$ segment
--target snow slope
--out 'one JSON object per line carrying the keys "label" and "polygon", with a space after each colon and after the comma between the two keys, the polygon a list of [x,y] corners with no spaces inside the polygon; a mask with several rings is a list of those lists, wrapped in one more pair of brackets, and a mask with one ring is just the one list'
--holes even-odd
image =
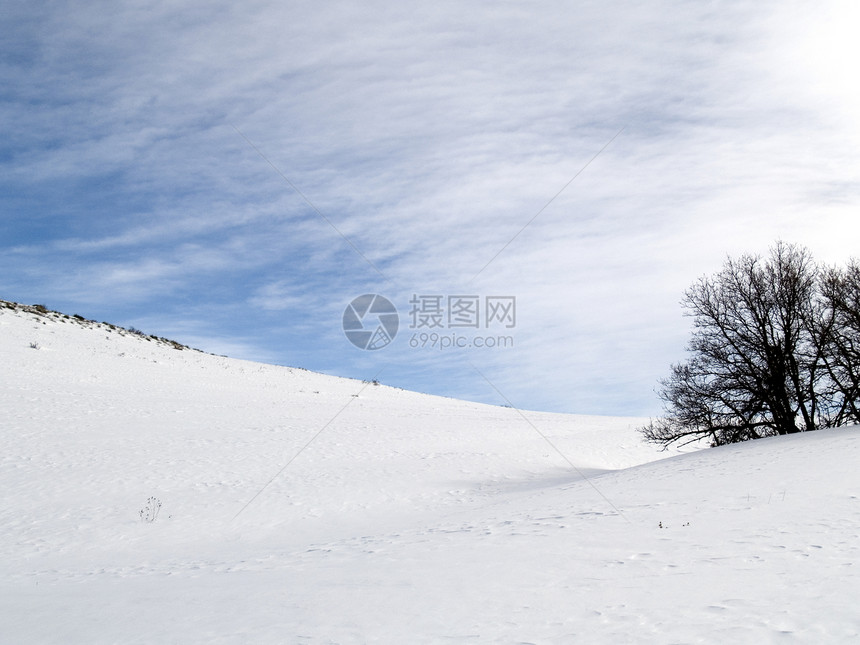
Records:
{"label": "snow slope", "polygon": [[[642,420],[525,412],[435,397],[292,369],[215,357],[92,323],[0,307],[0,491],[0,643],[837,643],[860,639],[858,566],[860,429],[841,429],[673,456],[641,443],[634,429]],[[155,522],[142,521],[140,514],[151,495],[163,502]]]}

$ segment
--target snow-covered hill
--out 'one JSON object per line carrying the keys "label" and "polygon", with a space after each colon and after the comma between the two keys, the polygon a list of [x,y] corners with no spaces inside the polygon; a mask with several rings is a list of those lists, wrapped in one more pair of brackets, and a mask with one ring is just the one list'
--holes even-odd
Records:
{"label": "snow-covered hill", "polygon": [[[860,429],[843,429],[671,456],[641,442],[634,429],[643,420],[532,413],[417,394],[389,387],[213,356],[105,325],[29,309],[0,307],[0,491],[0,643],[461,643],[848,642],[860,637],[858,554],[860,534]],[[160,508],[145,509],[150,497],[161,502]]]}

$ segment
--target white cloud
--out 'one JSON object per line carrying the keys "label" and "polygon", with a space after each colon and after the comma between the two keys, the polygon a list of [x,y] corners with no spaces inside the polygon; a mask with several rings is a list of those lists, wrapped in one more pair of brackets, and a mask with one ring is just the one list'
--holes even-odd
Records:
{"label": "white cloud", "polygon": [[[341,353],[338,313],[352,295],[378,289],[405,303],[412,291],[473,289],[517,294],[530,321],[522,349],[492,356],[493,375],[516,395],[558,409],[613,412],[606,406],[648,398],[655,378],[681,352],[686,328],[677,303],[687,283],[718,268],[728,253],[762,252],[778,238],[807,244],[820,259],[839,263],[854,251],[860,163],[856,158],[860,121],[855,84],[845,81],[858,52],[849,27],[857,9],[841,1],[752,5],[742,2],[435,3],[214,3],[86,5],[73,12],[48,11],[38,22],[19,22],[20,63],[1,70],[16,96],[0,113],[11,133],[3,186],[19,222],[3,224],[17,249],[0,262],[7,285],[95,305],[103,310],[158,301],[165,320],[175,320],[187,303],[236,308],[248,303],[268,315],[293,311],[290,324],[267,319],[247,335],[223,322],[223,335],[300,337],[306,367],[353,370],[366,359]],[[399,371],[430,389],[451,387],[445,362],[412,354]],[[625,131],[472,283],[468,282],[623,126]],[[236,131],[237,127],[387,278],[386,284]],[[311,330],[328,316],[335,331],[314,336]],[[464,393],[475,391],[465,376],[454,380]]]}

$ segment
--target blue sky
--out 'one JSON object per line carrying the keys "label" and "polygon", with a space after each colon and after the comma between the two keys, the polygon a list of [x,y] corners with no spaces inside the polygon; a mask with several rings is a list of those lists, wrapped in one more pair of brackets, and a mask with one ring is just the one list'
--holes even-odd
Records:
{"label": "blue sky", "polygon": [[[660,411],[653,389],[672,363],[682,359],[690,325],[679,305],[683,292],[698,276],[716,271],[728,255],[765,251],[778,239],[806,245],[821,262],[842,263],[857,251],[860,190],[860,98],[856,70],[860,11],[853,2],[360,2],[37,2],[4,4],[0,77],[0,297],[135,327],[218,353],[387,383],[410,389],[532,409],[617,415],[653,415]],[[494,329],[409,329],[412,295],[516,296],[517,316],[512,348],[455,349],[409,347],[416,332],[496,336]],[[340,329],[344,309],[354,296],[383,293],[401,312],[400,332],[390,345],[375,352],[356,349]]]}

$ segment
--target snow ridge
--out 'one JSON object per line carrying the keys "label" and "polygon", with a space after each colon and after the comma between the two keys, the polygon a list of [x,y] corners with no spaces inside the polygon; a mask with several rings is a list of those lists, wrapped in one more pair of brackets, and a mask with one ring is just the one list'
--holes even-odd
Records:
{"label": "snow ridge", "polygon": [[105,322],[100,323],[86,318],[77,314],[71,315],[48,309],[43,305],[27,305],[8,301],[0,300],[0,309],[6,309],[11,311],[29,315],[37,319],[43,319],[46,325],[48,321],[55,322],[76,324],[82,327],[116,333],[122,336],[129,335],[134,335],[148,341],[154,341],[159,344],[166,345],[178,350],[190,350],[191,348],[176,341],[165,338],[147,334],[133,328],[125,328]]}
{"label": "snow ridge", "polygon": [[[644,444],[634,429],[644,420],[525,412],[527,424],[516,410],[430,396],[357,381],[188,351],[111,326],[5,304],[0,307],[0,491],[0,643],[462,643],[853,642],[860,636],[856,599],[860,550],[860,428],[839,429],[679,454]],[[590,481],[584,481],[528,425],[538,427]]]}

